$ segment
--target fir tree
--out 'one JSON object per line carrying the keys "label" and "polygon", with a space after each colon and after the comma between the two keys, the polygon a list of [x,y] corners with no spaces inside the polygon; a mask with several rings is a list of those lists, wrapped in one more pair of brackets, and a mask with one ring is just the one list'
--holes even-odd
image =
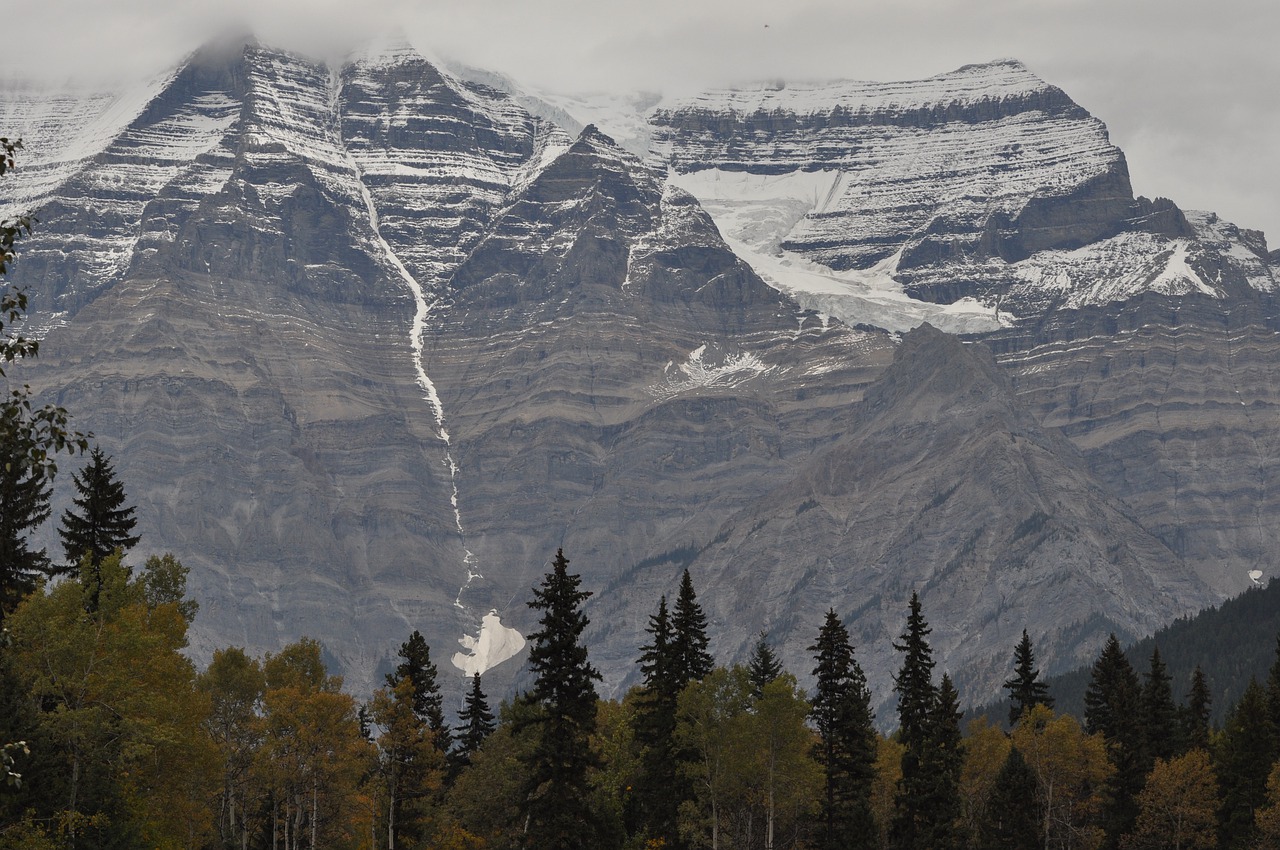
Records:
{"label": "fir tree", "polygon": [[89,609],[96,610],[101,582],[99,567],[102,561],[117,549],[127,551],[141,539],[131,533],[136,523],[133,506],[125,507],[126,496],[122,483],[117,480],[110,460],[100,448],[95,446],[86,467],[72,477],[78,496],[73,497],[73,503],[79,514],[69,508],[63,515],[58,533],[62,541],[67,561],[66,572],[78,569],[82,560],[87,559],[87,571],[81,577],[90,590]]}
{"label": "fir tree", "polygon": [[1037,801],[1037,778],[1017,747],[1012,747],[995,781],[986,805],[987,817],[980,825],[981,846],[990,850],[1037,850],[1042,847],[1041,822]]}
{"label": "fir tree", "polygon": [[931,632],[923,616],[918,596],[914,591],[910,601],[906,630],[893,645],[896,650],[904,654],[903,665],[894,680],[898,697],[899,739],[904,748],[901,764],[902,774],[894,801],[894,813],[890,831],[891,844],[900,850],[910,850],[925,846],[924,841],[932,832],[932,814],[928,809],[929,779],[925,774],[926,750],[930,745],[937,695],[931,677],[934,662],[927,637]]}
{"label": "fir tree", "polygon": [[1172,693],[1171,678],[1161,658],[1159,649],[1154,648],[1150,661],[1150,669],[1141,693],[1141,719],[1145,745],[1146,771],[1150,770],[1156,759],[1170,760],[1178,751],[1180,737],[1177,712]]}
{"label": "fir tree", "polygon": [[688,682],[704,679],[713,669],[714,661],[708,650],[709,644],[706,616],[696,598],[690,574],[687,568],[683,573],[671,620],[671,637],[674,674],[681,690]]}
{"label": "fir tree", "polygon": [[752,689],[752,695],[754,699],[760,699],[766,685],[778,678],[783,672],[783,667],[775,652],[768,643],[768,632],[761,631],[751,653],[748,665],[748,671]]}
{"label": "fir tree", "polygon": [[877,739],[865,676],[856,660],[848,632],[834,610],[829,610],[816,643],[808,648],[818,662],[813,672],[816,683],[811,715],[819,736],[816,754],[824,773],[824,793],[821,806],[818,846],[827,850],[869,848],[876,847],[876,832],[871,807],[871,789],[875,774]]}
{"label": "fir tree", "polygon": [[436,666],[431,660],[429,646],[419,631],[414,630],[410,637],[398,650],[398,656],[401,660],[393,672],[385,677],[387,688],[393,691],[402,680],[408,679],[412,684],[412,701],[414,714],[432,731],[436,748],[442,753],[448,753],[452,744],[452,733],[444,719],[442,700],[437,681],[438,671]]}
{"label": "fir tree", "polygon": [[1255,812],[1267,802],[1267,779],[1272,766],[1270,755],[1275,734],[1271,722],[1266,691],[1252,677],[1243,694],[1226,718],[1214,749],[1214,766],[1221,790],[1221,847],[1247,847],[1255,834]]}
{"label": "fir tree", "polygon": [[43,549],[34,551],[28,547],[26,534],[47,520],[51,513],[49,502],[51,485],[39,469],[27,464],[22,453],[11,451],[13,444],[0,433],[0,625],[22,598],[33,590],[38,578],[52,573],[50,561]]}
{"label": "fir tree", "polygon": [[1108,781],[1107,805],[1103,815],[1108,848],[1117,847],[1120,836],[1132,830],[1138,811],[1136,796],[1144,784],[1146,761],[1143,732],[1140,724],[1141,690],[1137,676],[1125,656],[1115,635],[1111,634],[1093,667],[1085,696],[1086,710],[1086,727],[1089,732],[1102,734],[1107,744],[1108,757],[1116,771]]}
{"label": "fir tree", "polygon": [[964,759],[960,726],[961,713],[958,694],[949,676],[944,673],[937,691],[937,698],[931,713],[928,745],[922,754],[920,784],[924,790],[926,819],[922,826],[923,846],[936,850],[960,850],[964,843],[957,825],[962,813],[959,782]]}
{"label": "fir tree", "polygon": [[537,721],[539,739],[528,759],[529,780],[526,789],[526,846],[540,850],[572,850],[595,847],[596,821],[592,810],[588,771],[598,762],[590,743],[595,728],[597,696],[593,682],[601,676],[589,663],[587,649],[580,639],[588,621],[580,606],[592,594],[579,590],[581,577],[567,572],[568,560],[558,550],[552,569],[535,593],[529,607],[541,612],[540,630],[530,636],[529,665],[536,679],[529,697],[543,709]]}
{"label": "fir tree", "polygon": [[1032,644],[1027,631],[1024,629],[1020,641],[1015,649],[1015,672],[1012,678],[1004,682],[1004,686],[1010,693],[1011,702],[1009,720],[1011,726],[1015,725],[1024,713],[1037,705],[1053,706],[1053,700],[1048,695],[1048,685],[1039,679],[1039,670],[1035,668]]}
{"label": "fir tree", "polygon": [[678,759],[674,739],[679,695],[684,683],[676,665],[673,634],[665,596],[662,596],[646,630],[652,641],[641,648],[640,662],[643,684],[637,703],[634,725],[636,739],[641,747],[641,769],[637,779],[636,798],[639,819],[650,840],[664,842],[665,847],[679,845],[677,824],[678,808],[687,791],[678,770]]}
{"label": "fir tree", "polygon": [[1210,742],[1211,695],[1206,677],[1198,664],[1193,673],[1191,687],[1186,697],[1187,701],[1186,708],[1182,715],[1182,735],[1185,749],[1189,750],[1198,748],[1208,750]]}
{"label": "fir tree", "polygon": [[495,717],[491,711],[481,686],[481,677],[479,673],[474,673],[472,679],[472,685],[466,696],[463,707],[458,716],[461,724],[458,739],[458,752],[457,759],[460,766],[467,765],[486,739],[495,729]]}

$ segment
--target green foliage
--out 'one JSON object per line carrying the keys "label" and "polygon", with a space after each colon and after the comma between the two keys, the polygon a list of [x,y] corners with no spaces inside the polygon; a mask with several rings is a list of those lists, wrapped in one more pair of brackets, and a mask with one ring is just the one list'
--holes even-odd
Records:
{"label": "green foliage", "polygon": [[471,686],[466,696],[463,708],[458,712],[461,725],[459,730],[457,758],[460,766],[466,766],[495,729],[495,718],[489,707],[487,699],[482,689],[481,677],[480,673],[474,673]]}
{"label": "green foliage", "polygon": [[714,665],[714,660],[708,651],[707,620],[702,608],[697,600],[690,573],[686,568],[683,573],[675,605],[672,614],[672,652],[674,669],[682,685],[702,678],[710,673]]}
{"label": "green foliage", "polygon": [[69,838],[107,846],[135,844],[166,847],[209,830],[209,815],[202,802],[214,774],[214,748],[200,729],[208,706],[195,687],[195,670],[181,652],[186,643],[187,622],[177,601],[149,599],[144,575],[134,575],[115,555],[100,564],[100,605],[90,613],[85,606],[86,590],[76,581],[65,581],[25,600],[11,616],[14,661],[27,675],[26,689],[39,709],[35,729],[46,763],[40,777],[40,815],[62,824]]}
{"label": "green foliage", "polygon": [[1020,641],[1015,649],[1015,672],[1012,678],[1005,681],[1003,685],[1010,693],[1009,724],[1014,726],[1020,717],[1036,705],[1054,706],[1053,699],[1048,696],[1048,687],[1039,677],[1039,670],[1035,668],[1034,655],[1031,641],[1025,628]]}
{"label": "green foliage", "polygon": [[68,509],[63,513],[58,531],[68,564],[74,565],[86,558],[94,569],[105,558],[118,549],[126,552],[141,539],[131,533],[136,524],[135,507],[125,506],[126,496],[122,483],[117,479],[110,458],[96,445],[90,455],[89,463],[72,478],[77,495],[72,498],[76,510]]}
{"label": "green foliage", "polygon": [[1137,676],[1124,654],[1115,635],[1111,634],[1094,665],[1089,685],[1085,697],[1087,731],[1103,736],[1107,744],[1108,756],[1115,771],[1109,781],[1105,825],[1108,847],[1116,847],[1121,836],[1132,830],[1138,812],[1136,796],[1142,787],[1148,763],[1141,719],[1141,689]]}
{"label": "green foliage", "polygon": [[819,826],[819,846],[823,848],[870,848],[875,846],[875,826],[871,808],[871,794],[874,777],[877,742],[866,679],[854,656],[854,650],[846,628],[833,609],[828,612],[815,644],[808,648],[815,656],[816,666],[813,671],[816,682],[811,717],[820,739],[814,751],[824,779]]}
{"label": "green foliage", "polygon": [[406,679],[412,683],[413,705],[414,712],[432,731],[434,744],[441,753],[448,753],[452,743],[452,733],[444,719],[442,699],[437,681],[438,671],[436,666],[431,660],[429,647],[419,631],[414,630],[407,641],[399,648],[398,654],[401,660],[394,672],[386,676],[386,686],[393,690]]}
{"label": "green foliage", "polygon": [[929,800],[934,792],[928,775],[929,749],[932,745],[937,717],[938,693],[932,683],[931,675],[934,664],[927,637],[931,632],[923,616],[918,595],[913,592],[910,602],[906,629],[893,647],[905,655],[902,666],[894,681],[898,699],[899,727],[898,736],[905,749],[901,765],[902,773],[894,803],[893,821],[890,830],[892,846],[905,850],[916,847],[935,833],[935,813],[929,809]]}
{"label": "green foliage", "polygon": [[783,667],[775,652],[768,642],[768,632],[761,631],[753,648],[748,663],[748,671],[752,686],[752,694],[755,699],[760,699],[767,685],[783,674]]}
{"label": "green foliage", "polygon": [[1180,734],[1177,707],[1173,699],[1171,679],[1156,647],[1152,654],[1149,668],[1141,693],[1141,721],[1145,757],[1144,772],[1148,771],[1157,759],[1169,760],[1179,753]]}
{"label": "green foliage", "polygon": [[1223,847],[1245,847],[1255,835],[1254,813],[1266,803],[1267,780],[1272,766],[1271,755],[1275,733],[1271,723],[1265,690],[1254,680],[1249,683],[1238,703],[1231,709],[1213,749],[1213,763],[1221,788],[1222,797],[1220,838]]}
{"label": "green foliage", "polygon": [[995,781],[986,809],[988,816],[982,824],[981,833],[982,846],[991,850],[1035,850],[1043,846],[1040,814],[1037,807],[1038,783],[1036,776],[1016,747],[1012,747]]}
{"label": "green foliage", "polygon": [[587,649],[580,638],[588,622],[580,607],[591,594],[580,590],[581,576],[567,572],[568,560],[558,551],[551,570],[528,605],[541,613],[539,630],[530,636],[529,665],[536,679],[529,696],[543,708],[537,719],[539,738],[528,764],[527,810],[528,824],[525,840],[528,846],[548,850],[594,847],[598,826],[591,805],[588,771],[598,763],[590,741],[596,727],[596,694],[593,682],[601,677],[588,660]]}
{"label": "green foliage", "polygon": [[[71,430],[66,410],[54,405],[34,406],[29,386],[9,387],[6,365],[38,354],[38,342],[15,333],[15,327],[26,318],[27,297],[24,291],[11,289],[7,283],[0,282],[0,378],[6,385],[0,400],[0,624],[21,598],[34,590],[37,578],[51,573],[51,565],[43,550],[33,551],[26,545],[26,534],[49,518],[50,483],[56,473],[55,454],[87,449],[88,436]],[[25,216],[12,221],[0,221],[0,278],[7,273],[18,238],[30,234],[35,217]],[[21,141],[0,137],[0,176],[14,166],[16,153],[21,147]]]}

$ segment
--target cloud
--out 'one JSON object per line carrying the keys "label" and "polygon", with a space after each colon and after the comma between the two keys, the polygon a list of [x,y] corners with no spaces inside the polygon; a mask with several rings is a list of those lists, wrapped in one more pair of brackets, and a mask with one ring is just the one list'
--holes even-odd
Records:
{"label": "cloud", "polygon": [[652,0],[646,3],[603,3],[595,0],[305,0],[48,0],[10,13],[0,74],[45,79],[88,78],[103,84],[162,71],[212,37],[236,29],[255,31],[264,42],[321,57],[337,56],[355,42],[399,25],[420,46],[549,90],[643,90],[679,93],[735,81],[781,78],[911,79],[940,73],[970,62],[1016,56],[1107,123],[1114,141],[1127,151],[1137,191],[1170,196],[1185,206],[1212,208],[1243,225],[1268,228],[1280,243],[1280,197],[1273,152],[1280,127],[1280,105],[1271,89],[1280,72],[1274,33],[1280,30],[1280,6],[1269,0],[1228,0],[1213,4],[1183,0],[904,0],[893,3],[865,0]]}

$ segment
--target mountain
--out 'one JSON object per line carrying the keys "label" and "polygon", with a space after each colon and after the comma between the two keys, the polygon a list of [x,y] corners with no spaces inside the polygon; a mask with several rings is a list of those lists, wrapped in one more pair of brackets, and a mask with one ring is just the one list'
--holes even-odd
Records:
{"label": "mountain", "polygon": [[[719,660],[738,660],[762,627],[797,674],[828,606],[850,621],[881,703],[889,696],[892,649],[911,589],[921,591],[942,663],[980,700],[995,694],[1012,640],[1029,627],[1043,663],[1060,670],[1090,657],[1109,630],[1136,637],[1220,597],[1231,583],[1206,566],[1212,534],[1234,567],[1250,558],[1249,533],[1280,521],[1267,498],[1267,472],[1232,491],[1230,477],[1266,454],[1273,266],[1260,235],[1131,195],[1122,157],[1097,120],[1015,62],[970,67],[920,83],[851,84],[714,92],[687,102],[596,98],[595,115],[631,110],[624,148],[591,120],[551,121],[578,102],[535,97],[492,75],[457,76],[395,40],[365,49],[337,69],[254,43],[211,45],[171,73],[125,94],[8,92],[0,116],[26,143],[13,204],[43,206],[38,234],[22,243],[12,282],[28,287],[42,356],[19,375],[97,434],[137,506],[144,551],[173,551],[192,569],[190,587],[202,606],[192,641],[197,658],[229,643],[268,651],[302,635],[319,636],[354,690],[371,689],[410,629],[421,629],[445,669],[485,672],[491,694],[519,686],[529,593],[560,546],[591,589],[589,646],[612,694],[632,683],[646,619],[688,566],[711,618]],[[1221,271],[1210,292],[1190,277],[1162,278],[1178,255],[1188,268]],[[1163,473],[1199,464],[1171,508]],[[1178,370],[1153,413],[1149,370]],[[1257,507],[1252,519],[1213,533],[1244,504]],[[1124,286],[1087,287],[1125,267]],[[1162,340],[1148,361],[1138,350],[1147,334]],[[1232,386],[1246,403],[1219,415]]]}

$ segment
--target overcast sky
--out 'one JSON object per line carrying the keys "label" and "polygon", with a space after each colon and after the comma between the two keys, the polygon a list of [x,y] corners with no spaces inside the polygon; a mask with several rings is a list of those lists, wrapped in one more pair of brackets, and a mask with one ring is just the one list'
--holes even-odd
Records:
{"label": "overcast sky", "polygon": [[252,30],[265,42],[305,52],[333,54],[353,40],[398,26],[421,48],[507,74],[533,86],[565,92],[608,89],[676,92],[727,82],[775,78],[915,79],[995,58],[1016,57],[1105,122],[1128,159],[1136,193],[1168,196],[1187,209],[1211,209],[1242,226],[1268,231],[1272,250],[1280,246],[1280,4],[1273,0],[685,0],[444,0],[47,0],[31,3],[0,0],[6,8],[0,75],[58,79],[88,75],[104,81],[159,72],[209,38],[236,27]]}

